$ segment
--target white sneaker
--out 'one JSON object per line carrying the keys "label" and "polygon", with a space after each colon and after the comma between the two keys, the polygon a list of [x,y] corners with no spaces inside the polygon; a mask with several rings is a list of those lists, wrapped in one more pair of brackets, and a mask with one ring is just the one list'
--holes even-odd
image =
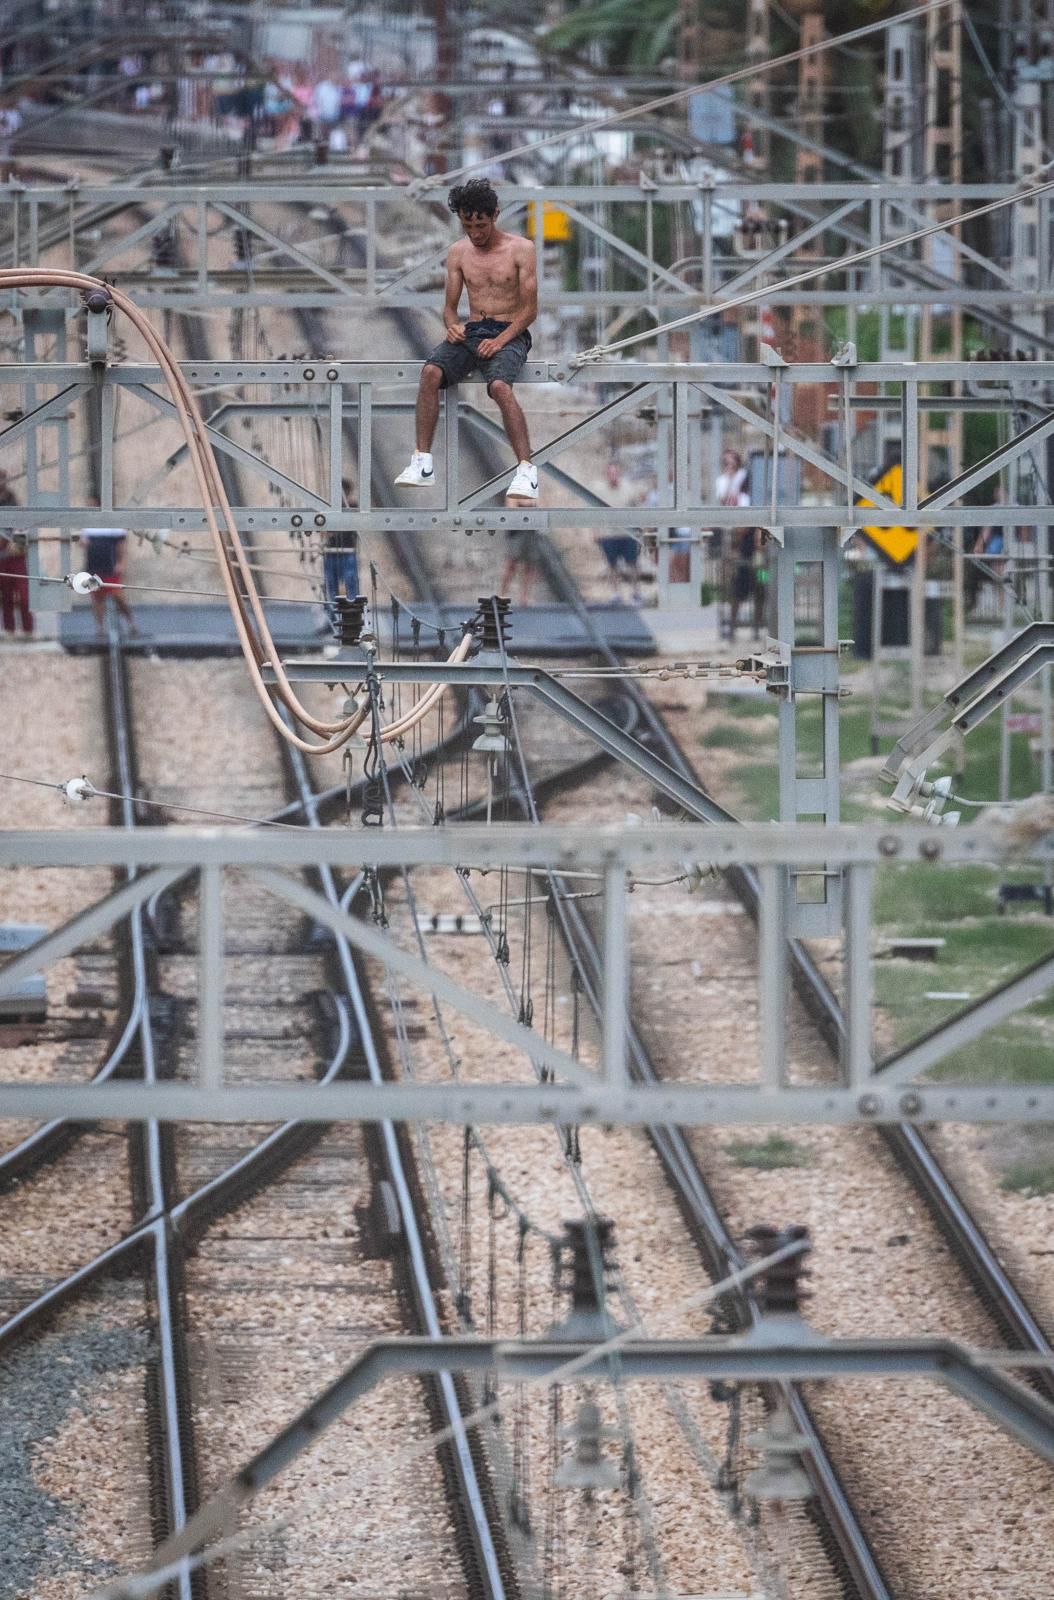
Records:
{"label": "white sneaker", "polygon": [[420,487],[432,485],[435,480],[434,475],[433,458],[430,453],[414,451],[409,466],[395,478],[395,486],[407,486]]}
{"label": "white sneaker", "polygon": [[507,490],[507,495],[536,500],[538,496],[538,475],[537,468],[530,462],[520,462]]}

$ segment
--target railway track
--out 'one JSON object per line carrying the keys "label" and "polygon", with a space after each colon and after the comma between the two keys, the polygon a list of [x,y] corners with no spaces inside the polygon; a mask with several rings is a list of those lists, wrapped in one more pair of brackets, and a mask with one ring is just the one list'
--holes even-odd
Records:
{"label": "railway track", "polygon": [[[13,1345],[151,1242],[155,1251],[155,1297],[167,1318],[158,1341],[173,1353],[151,1405],[149,1431],[166,1442],[163,1479],[153,1508],[155,1538],[181,1526],[188,1499],[196,1499],[194,1415],[215,1413],[224,1423],[220,1436],[203,1440],[211,1476],[241,1461],[231,1417],[252,1408],[220,1404],[207,1385],[237,1389],[255,1360],[258,1383],[275,1376],[274,1334],[261,1341],[259,1328],[214,1313],[218,1294],[241,1274],[242,1306],[252,1284],[258,1303],[288,1287],[290,1257],[247,1247],[232,1251],[227,1233],[222,1269],[209,1256],[210,1229],[236,1208],[263,1214],[261,1238],[281,1237],[284,1217],[297,1219],[292,1296],[323,1293],[303,1267],[313,1250],[320,1269],[329,1256],[328,1300],[338,1326],[329,1360],[347,1360],[345,1341],[410,1327],[423,1332],[439,1332],[426,1223],[409,1153],[389,1124],[365,1136],[358,1129],[306,1130],[293,1125],[252,1137],[252,1129],[162,1138],[149,1126],[134,1177],[140,1221],[120,1243],[35,1298],[3,1331],[2,1347]],[[341,1071],[380,1072],[361,985],[345,941],[318,940],[308,928],[285,940],[264,907],[241,895],[233,928],[242,1005],[234,1014],[233,1075],[272,1071],[300,1076],[316,1053],[308,1045],[324,1025],[333,1036],[322,1053],[328,1078]],[[395,1407],[389,1418],[393,1433],[451,1426],[454,1440],[439,1453],[446,1493],[420,1476],[412,1499],[417,1571],[393,1569],[381,1592],[392,1593],[397,1580],[431,1595],[514,1596],[518,1590],[505,1553],[491,1531],[487,1488],[462,1423],[458,1385],[444,1378],[426,1386],[425,1405]],[[155,898],[156,952],[148,956],[141,920],[133,937],[126,1024],[103,1072],[146,1062],[157,1071],[154,1019],[163,1014],[168,1071],[185,1070],[195,1015],[186,973],[193,944],[193,908],[185,894]],[[125,662],[115,634],[105,660],[110,728],[118,757],[112,782],[117,793],[132,795],[138,784]],[[25,1139],[8,1164],[11,1182],[42,1168],[78,1142],[78,1130],[56,1124]],[[297,798],[278,813],[294,810],[314,824],[333,795],[317,796],[303,762],[294,760],[286,782]],[[357,1546],[327,1552],[335,1571],[360,1558],[365,1545],[357,1525]],[[364,1303],[355,1322],[340,1321],[339,1303],[350,1294]],[[188,1346],[199,1357],[222,1338],[231,1370],[218,1358],[187,1360]],[[362,1191],[358,1211],[348,1215],[348,1171]],[[374,1566],[383,1570],[384,1520],[377,1518]],[[317,1571],[324,1542],[318,1530],[305,1570]],[[258,793],[241,797],[253,815],[268,810]],[[319,1382],[317,1359],[299,1374],[301,1385]],[[149,773],[148,788],[164,791],[168,773]],[[284,1399],[291,1410],[305,1398],[303,1386]],[[135,808],[125,802],[120,821],[133,826]],[[172,1505],[171,1483],[184,1486],[177,1508]],[[261,1267],[274,1282],[260,1293]],[[395,1272],[384,1304],[380,1286]],[[258,995],[272,996],[270,1019]],[[327,971],[336,989],[321,986]]]}
{"label": "railway track", "polygon": [[[1012,1340],[1034,1341],[1023,1348],[1036,1348],[1035,1340],[1043,1338],[1042,1330],[1017,1297],[990,1249],[985,1244],[982,1231],[957,1200],[956,1194],[935,1163],[922,1158],[919,1173],[913,1180],[921,1186],[929,1207],[943,1211],[946,1227],[952,1222],[963,1262],[987,1284],[990,1313],[998,1318]],[[804,950],[793,952],[796,977],[801,992],[829,1038],[836,1040],[841,1025],[837,1005],[826,986]],[[688,763],[649,702],[630,683],[626,691],[636,702],[640,720],[671,767],[695,782]],[[555,596],[578,607],[587,627],[589,618],[554,550],[547,555],[548,579]],[[697,1213],[696,1225],[700,1227],[708,1206],[682,1157],[670,1149],[664,1159],[681,1169],[678,1187],[686,1206],[693,1187],[696,1191],[691,1203]],[[573,957],[585,973],[589,964],[588,940],[580,925],[571,938]],[[717,1260],[731,1241],[721,1242],[720,1217],[716,1229],[707,1232]],[[754,889],[749,874],[736,886],[749,910]],[[420,589],[421,565],[418,558],[414,581]],[[595,635],[599,655],[605,655],[603,641]],[[870,1592],[858,1586],[858,1593]],[[1009,1306],[1009,1319],[1003,1315]]]}
{"label": "railway track", "polygon": [[[1010,1347],[1051,1356],[1046,1332],[1026,1303],[919,1130],[904,1126],[886,1134],[897,1164],[919,1194],[983,1306]],[[889,1594],[888,1584],[864,1534],[801,1396],[790,1396],[796,1419],[815,1443],[814,1481],[830,1548],[850,1592],[866,1595]],[[660,1137],[657,1147],[711,1271],[737,1254],[690,1147],[682,1135]],[[843,1024],[838,1003],[807,949],[795,942],[790,953],[796,989],[836,1060]],[[625,687],[643,729],[643,740],[676,772],[693,784],[699,782],[676,740],[638,686],[629,681]],[[618,661],[596,629],[561,558],[551,543],[544,543],[544,573],[553,597],[572,607],[595,644],[599,659],[614,667]],[[391,541],[419,599],[439,600],[416,541],[395,535]],[[578,912],[563,926],[572,956],[585,976],[593,963],[587,926]],[[747,913],[756,915],[757,882],[749,869],[733,876],[732,885]],[[633,1053],[638,1072],[654,1072],[638,1033]],[[305,317],[309,348],[325,347],[325,340]],[[1054,1388],[1049,1369],[1040,1368],[1035,1381],[1050,1393]],[[392,315],[405,339],[409,320]],[[696,814],[712,817],[717,809],[711,801]],[[743,1303],[740,1316],[756,1314]],[[481,461],[486,477],[493,464]],[[415,355],[427,347],[419,342]]]}
{"label": "railway track", "polygon": [[[891,1592],[801,1394],[788,1384],[781,1395],[789,1403],[796,1423],[810,1441],[810,1472],[817,1495],[821,1531],[829,1556],[843,1580],[845,1595],[857,1595],[862,1600],[889,1600]],[[724,1224],[695,1157],[679,1130],[651,1130],[650,1135],[708,1273],[716,1280],[743,1263],[743,1257]],[[552,884],[561,932],[568,955],[599,1015],[595,945],[587,922],[556,879]],[[437,609],[444,598],[416,539],[396,533],[387,537],[418,599]],[[547,560],[545,576],[554,597],[572,605],[595,642],[599,635],[567,571],[556,558]],[[655,724],[654,712],[633,684],[622,691],[636,726],[648,728]],[[303,312],[298,318],[309,349],[323,348],[326,340],[319,319]],[[632,1058],[639,1076],[656,1076],[639,1033],[633,1032]],[[375,492],[390,483],[391,464],[375,444],[373,467]],[[745,1295],[737,1302],[738,1324],[745,1327],[758,1318],[757,1303]],[[475,463],[488,475],[493,465],[483,435],[474,440]],[[567,782],[581,781],[581,760],[564,775],[551,775],[548,786],[556,792]],[[513,789],[525,818],[532,816],[533,798],[517,779]],[[345,428],[345,449],[354,452],[356,441],[352,429]],[[601,652],[612,665],[618,660],[606,649]],[[410,320],[393,313],[395,323]]]}

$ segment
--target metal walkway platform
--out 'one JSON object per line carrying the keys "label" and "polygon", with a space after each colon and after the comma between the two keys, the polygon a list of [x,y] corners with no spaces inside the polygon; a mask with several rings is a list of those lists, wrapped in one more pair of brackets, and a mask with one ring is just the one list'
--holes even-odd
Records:
{"label": "metal walkway platform", "polygon": [[[141,637],[129,640],[129,648],[182,656],[235,654],[239,649],[233,621],[225,605],[207,604],[135,604],[134,615]],[[510,642],[513,653],[536,656],[568,656],[596,648],[583,621],[570,606],[552,604],[511,611]],[[267,603],[264,609],[276,644],[281,652],[319,651],[332,638],[321,607]],[[587,607],[591,622],[610,649],[629,655],[656,654],[656,641],[639,612],[633,607],[607,604]],[[444,628],[452,645],[460,635],[461,625],[477,608],[475,599],[436,607],[423,603],[414,610],[422,622],[421,643],[425,650],[434,644],[437,629]],[[91,651],[103,647],[97,637],[93,616],[88,606],[79,606],[59,617],[59,643],[71,652]],[[392,611],[381,606],[378,622],[382,647],[388,650],[394,645]],[[403,611],[399,623],[400,644],[407,649],[411,643],[411,620]]]}

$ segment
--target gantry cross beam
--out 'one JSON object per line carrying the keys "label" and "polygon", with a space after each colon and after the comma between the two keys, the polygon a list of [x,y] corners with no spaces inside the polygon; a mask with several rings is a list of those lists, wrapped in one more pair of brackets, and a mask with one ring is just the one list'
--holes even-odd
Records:
{"label": "gantry cross beam", "polygon": [[[473,1081],[471,1060],[456,1081],[304,1084],[227,1081],[223,1049],[223,963],[199,954],[197,1076],[189,1082],[67,1084],[0,1081],[0,1118],[227,1121],[444,1120],[458,1123],[737,1124],[1054,1120],[1054,1088],[1041,1084],[922,1077],[954,1052],[1054,987],[1054,955],[1048,955],[891,1057],[878,1059],[872,1035],[873,892],[877,873],[894,866],[935,874],[942,864],[1054,860],[1054,834],[1019,849],[1010,832],[970,830],[937,836],[930,828],[792,827],[719,824],[639,829],[508,825],[378,830],[113,829],[0,833],[0,867],[119,867],[139,875],[14,958],[0,972],[0,997],[113,924],[156,892],[187,876],[204,874],[214,889],[201,897],[202,953],[224,950],[220,877],[237,870],[419,989],[473,1019],[486,1033],[550,1074],[550,1082],[514,1073],[498,1083]],[[330,902],[303,883],[297,872],[322,864],[356,874],[364,867],[449,866],[463,872],[500,866],[597,872],[604,887],[602,1045],[597,1067],[584,1063],[398,945],[392,932]],[[759,884],[757,1017],[759,1044],[756,1072],[737,1085],[673,1079],[649,1085],[631,1081],[627,1061],[628,881],[632,875],[689,863],[754,867]],[[840,873],[846,885],[844,926],[845,1021],[841,1073],[829,1082],[805,1086],[788,1082],[786,1050],[787,958],[794,927],[789,906],[819,863]],[[402,682],[432,671],[427,663],[379,669]],[[324,662],[314,675],[354,676],[356,663]]]}
{"label": "gantry cross beam", "polygon": [[[535,237],[540,304],[555,310],[569,306],[669,313],[723,301],[768,282],[771,305],[960,305],[983,317],[1042,305],[1050,262],[1041,254],[1039,275],[1014,258],[999,260],[948,234],[948,258],[939,268],[907,250],[891,250],[854,269],[839,271],[836,258],[854,248],[884,243],[947,212],[949,205],[962,210],[1015,194],[1008,185],[838,182],[803,185],[730,181],[705,168],[701,181],[524,188],[500,184],[503,224]],[[457,230],[438,190],[417,198],[404,186],[374,187],[337,180],[324,167],[295,180],[48,186],[0,185],[0,265],[63,264],[113,276],[140,304],[176,309],[269,306],[370,311],[435,305],[444,255]],[[568,291],[561,260],[566,250],[602,257],[617,286],[602,289],[587,281]],[[831,271],[813,282],[783,291],[778,280],[807,244],[811,260],[828,261]],[[546,204],[567,217],[573,241],[550,254],[534,222]],[[693,244],[689,258],[664,260],[657,241],[681,236],[686,215]],[[1049,249],[1052,199],[1048,193],[1035,198],[1041,253]]]}
{"label": "gantry cross beam", "polygon": [[[585,394],[581,417],[534,452],[542,473],[623,418],[652,429],[660,415],[670,420],[670,471],[655,506],[606,505],[593,490],[573,504],[572,475],[560,474],[535,509],[504,506],[505,474],[466,488],[461,470],[463,413],[447,396],[440,440],[437,488],[414,496],[394,491],[388,505],[374,504],[370,469],[375,406],[399,405],[406,417],[405,445],[412,444],[409,414],[422,362],[353,362],[315,358],[292,361],[182,363],[191,386],[264,396],[277,415],[311,409],[328,452],[319,482],[300,483],[214,426],[209,433],[214,448],[235,458],[263,490],[270,486],[300,503],[280,508],[265,497],[233,508],[243,530],[496,531],[514,528],[681,526],[712,529],[742,525],[742,509],[710,503],[704,493],[699,416],[703,409],[762,434],[774,452],[793,454],[829,479],[829,498],[783,499],[776,473],[769,504],[752,507],[752,518],[780,543],[791,529],[840,528],[843,541],[860,528],[918,521],[957,527],[1054,523],[1054,505],[956,503],[1054,434],[1054,362],[786,363],[777,356],[759,363],[591,362],[575,370],[559,363],[528,362],[520,381],[526,386],[560,383]],[[140,398],[162,414],[173,415],[157,366],[24,361],[0,366],[5,409],[24,413],[0,433],[0,457],[15,446],[23,450],[50,421],[66,419],[90,394],[101,398],[100,468],[107,523],[117,527],[201,532],[208,525],[201,507],[135,505],[135,468],[115,461],[114,402],[118,390]],[[903,507],[872,487],[864,465],[855,461],[850,433],[838,460],[781,424],[781,397],[787,386],[821,384],[839,395],[847,408],[864,409],[873,386],[898,390],[902,419]],[[1030,390],[1038,415],[968,472],[924,494],[921,489],[919,416],[942,405],[941,387],[959,381],[995,415],[1013,414]],[[31,502],[19,509],[19,520],[29,528],[82,526],[92,521],[98,508]],[[342,503],[344,424],[350,418],[358,427],[357,499],[350,507]],[[597,406],[590,385],[617,386],[623,392]],[[44,385],[55,391],[42,401],[35,397]],[[471,379],[466,393],[481,393],[481,384]]]}

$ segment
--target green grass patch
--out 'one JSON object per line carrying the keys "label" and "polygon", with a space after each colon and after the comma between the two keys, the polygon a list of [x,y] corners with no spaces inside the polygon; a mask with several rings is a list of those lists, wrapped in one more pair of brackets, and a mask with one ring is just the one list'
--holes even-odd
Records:
{"label": "green grass patch", "polygon": [[1054,1051],[1051,1038],[1037,1027],[1028,1027],[1028,1017],[1022,1016],[1017,1020],[1008,1021],[937,1064],[928,1076],[935,1081],[954,1082],[1001,1082],[1025,1085],[1048,1085],[1054,1081]]}
{"label": "green grass patch", "polygon": [[750,694],[731,694],[715,691],[708,701],[717,710],[738,722],[746,718],[775,718],[777,703],[776,697],[766,693]]}
{"label": "green grass patch", "polygon": [[981,864],[929,870],[918,864],[907,866],[890,866],[877,869],[875,894],[875,920],[903,934],[948,936],[944,923],[967,917],[989,919],[997,912],[997,892],[1001,874],[997,869]]}
{"label": "green grass patch", "polygon": [[704,735],[699,735],[699,743],[706,749],[723,749],[756,752],[760,743],[767,742],[766,732],[749,720],[743,722],[721,722],[716,724]]}
{"label": "green grass patch", "polygon": [[[939,1025],[1054,949],[1054,925],[1044,919],[1014,921],[990,915],[970,922],[955,922],[954,917],[972,913],[946,909],[943,918],[930,917],[914,923],[908,919],[907,901],[913,888],[928,876],[917,871],[899,878],[900,894],[893,885],[887,890],[898,911],[896,931],[904,935],[938,935],[947,942],[934,963],[879,959],[874,966],[874,999],[891,1026],[893,1047],[902,1047]],[[1054,1035],[1048,1019],[1054,1015],[1054,994],[1048,994],[994,1027],[935,1066],[930,1075],[936,1081],[1000,1081],[1036,1084],[1054,1082]],[[934,1000],[933,992],[964,993],[969,1000]],[[966,879],[985,870],[967,866],[954,875],[955,880]]]}
{"label": "green grass patch", "polygon": [[1003,1190],[1018,1192],[1034,1196],[1044,1196],[1054,1193],[1054,1159],[1044,1159],[1019,1161],[1012,1164],[1001,1177],[1000,1186]]}
{"label": "green grass patch", "polygon": [[724,1147],[735,1165],[763,1170],[808,1166],[812,1164],[811,1154],[797,1143],[777,1131],[768,1135],[763,1142],[735,1141]]}

